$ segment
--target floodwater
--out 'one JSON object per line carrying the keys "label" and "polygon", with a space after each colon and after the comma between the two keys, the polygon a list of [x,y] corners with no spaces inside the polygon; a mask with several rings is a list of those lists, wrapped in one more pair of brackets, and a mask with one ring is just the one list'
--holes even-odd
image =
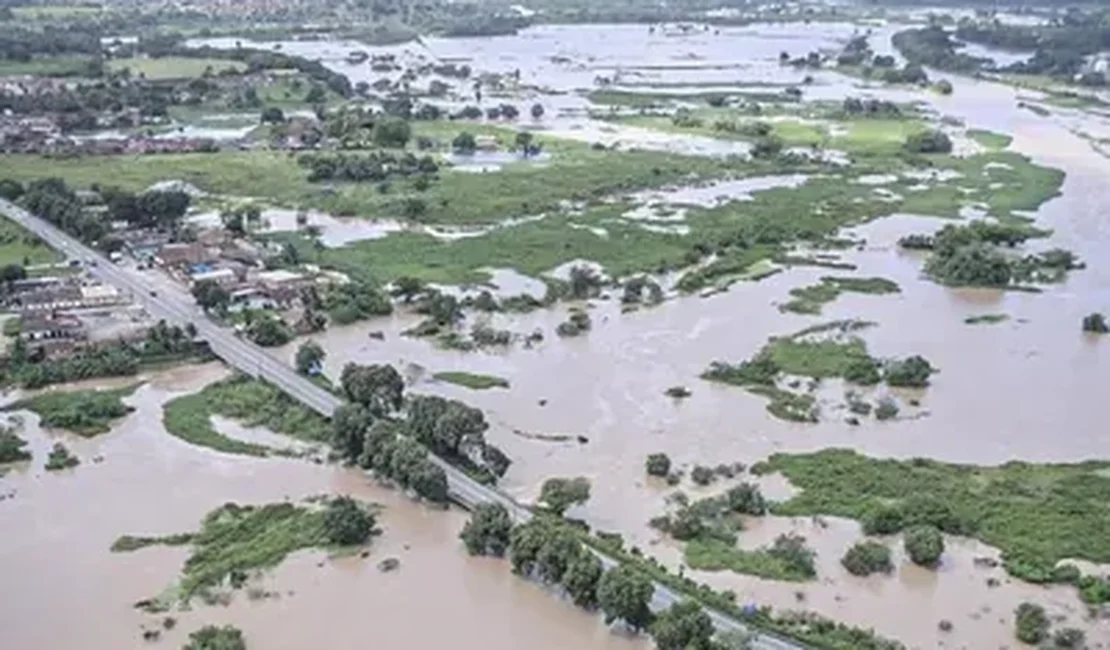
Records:
{"label": "floodwater", "polygon": [[[179,622],[160,642],[168,647],[180,647],[188,633],[206,624],[230,623],[242,628],[252,648],[363,648],[369,638],[387,647],[435,647],[458,644],[459,635],[466,635],[465,647],[633,650],[647,645],[606,629],[598,618],[581,611],[541,587],[514,577],[504,561],[468,557],[456,538],[466,518],[462,512],[427,509],[375,484],[358,472],[296,460],[246,458],[209,452],[167,435],[161,425],[161,405],[175,395],[196,390],[227,373],[220,365],[180,368],[156,376],[127,401],[138,409],[107,434],[90,440],[39,429],[36,416],[22,412],[23,435],[36,458],[30,466],[17,466],[0,480],[0,527],[4,532],[0,555],[4,578],[0,585],[4,647],[23,650],[54,650],[60,648],[149,648],[141,636],[142,628],[159,628],[162,617],[145,615],[132,607],[133,602],[160,594],[175,582],[188,551],[183,548],[152,548],[120,555],[108,552],[112,541],[121,534],[163,534],[196,530],[203,515],[227,502],[266,503],[327,493],[349,494],[385,506],[378,523],[385,533],[372,541],[369,558],[329,559],[319,552],[298,552],[257,585],[278,596],[254,602],[239,592],[228,607],[195,604],[190,611],[170,612]],[[83,462],[73,470],[52,474],[40,469],[48,448],[61,439]],[[399,570],[383,574],[375,566],[390,556],[401,561]]]}
{"label": "floodwater", "polygon": [[[522,500],[533,499],[545,477],[583,475],[593,482],[591,502],[571,514],[645,543],[652,539],[645,521],[663,510],[665,490],[644,483],[643,460],[649,453],[665,451],[681,466],[736,461],[750,464],[775,451],[803,451],[843,445],[878,456],[926,456],[950,461],[992,464],[1010,460],[1063,461],[1110,457],[1110,443],[1101,396],[1110,356],[1106,343],[1079,333],[1081,317],[1110,305],[1110,269],[1099,262],[1110,241],[1109,197],[1104,183],[1110,164],[1074,132],[1082,116],[1042,117],[1018,108],[1016,90],[989,82],[954,78],[955,94],[944,97],[862,83],[852,91],[894,101],[927,100],[938,113],[962,119],[968,126],[1014,134],[1012,149],[1068,172],[1063,192],[1035,215],[1039,224],[1054,229],[1054,237],[1033,247],[1062,246],[1075,251],[1091,265],[1041,294],[984,290],[951,290],[921,279],[921,256],[900,251],[895,243],[903,234],[940,228],[945,221],[912,215],[887,218],[849,231],[866,244],[839,256],[859,266],[854,275],[887,277],[899,283],[903,292],[894,296],[844,294],[817,318],[779,312],[791,288],[816,282],[829,269],[799,268],[707,298],[681,298],[650,309],[622,315],[617,299],[592,302],[593,330],[580,338],[558,339],[553,330],[565,317],[565,307],[525,315],[492,317],[491,324],[524,334],[540,327],[548,339],[535,347],[467,353],[439,350],[427,342],[399,336],[419,318],[408,314],[328,332],[318,337],[329,353],[325,371],[335,377],[345,362],[389,362],[429,371],[464,370],[509,378],[511,391],[472,391],[445,383],[418,383],[412,390],[452,396],[484,409],[491,424],[489,437],[515,459],[504,486]],[[841,521],[822,533],[807,531],[822,559],[821,584],[798,587],[716,573],[710,580],[743,592],[745,601],[806,608],[876,630],[915,647],[995,647],[1011,643],[1013,605],[1032,598],[1077,625],[1088,627],[1092,640],[1110,637],[1106,624],[1080,620],[1082,609],[1073,589],[1045,589],[1010,581],[988,591],[985,578],[1001,573],[971,568],[973,557],[997,552],[965,540],[951,540],[947,563],[935,574],[904,566],[888,581],[860,581],[844,574],[835,562],[859,531]],[[842,412],[829,408],[816,426],[777,421],[765,412],[765,400],[737,388],[708,384],[697,377],[711,361],[748,359],[770,337],[837,318],[863,318],[880,324],[862,333],[873,353],[884,358],[922,353],[940,369],[928,391],[897,396],[922,400],[916,416],[849,427]],[[1009,314],[1010,321],[992,326],[966,326],[964,318],[989,312]],[[693,396],[678,402],[662,395],[675,384],[692,388]],[[581,57],[604,67],[606,45]],[[570,442],[546,442],[531,434],[570,435]],[[941,618],[953,621],[954,630],[944,634],[935,627]],[[745,544],[764,541],[754,530],[741,536]],[[843,392],[836,382],[826,382],[822,394]],[[842,93],[845,86],[831,83],[815,87]],[[385,330],[384,342],[368,338],[371,330]],[[801,523],[770,520],[767,529]],[[906,612],[923,611],[920,620],[907,621]],[[808,594],[800,603],[793,594],[800,588]],[[662,545],[652,552],[668,557]]]}
{"label": "floodwater", "polygon": [[[553,335],[567,308],[490,317],[491,324],[524,334],[540,327],[548,339],[535,347],[467,353],[439,350],[428,342],[399,336],[420,318],[406,313],[316,335],[328,353],[324,371],[336,377],[345,362],[394,362],[404,369],[464,370],[509,378],[511,390],[477,391],[418,379],[411,390],[455,397],[487,411],[491,439],[514,459],[504,487],[523,500],[532,499],[548,476],[587,476],[593,483],[591,502],[573,512],[599,529],[620,531],[664,560],[675,561],[675,549],[652,542],[646,521],[664,510],[665,489],[644,480],[643,463],[648,453],[667,452],[680,466],[757,461],[770,453],[847,446],[875,456],[924,456],[957,462],[1062,461],[1110,457],[1103,402],[1110,343],[1080,334],[1080,318],[1110,305],[1110,267],[1101,262],[1110,243],[1109,161],[1078,136],[1094,119],[1071,113],[1043,117],[1018,108],[1018,92],[995,83],[954,78],[954,95],[939,96],[857,82],[823,70],[805,90],[807,98],[841,99],[847,92],[897,101],[927,101],[941,114],[1015,136],[1012,149],[1068,172],[1062,195],[1035,214],[1038,224],[1055,229],[1049,245],[1071,248],[1090,264],[1041,294],[947,289],[921,279],[921,257],[895,246],[902,234],[941,227],[943,221],[908,214],[887,218],[849,231],[866,243],[839,256],[859,266],[856,275],[887,277],[903,287],[897,296],[843,294],[819,318],[779,312],[791,288],[816,282],[828,269],[798,268],[712,296],[679,299],[624,315],[616,299],[592,301],[593,331],[569,340]],[[348,473],[295,461],[230,458],[190,448],[159,431],[157,405],[167,391],[200,386],[196,376],[173,388],[144,387],[134,398],[139,409],[110,436],[72,445],[83,459],[100,451],[106,460],[57,477],[15,472],[0,480],[18,490],[16,499],[0,503],[0,522],[17,535],[0,544],[0,555],[13,574],[3,585],[16,647],[65,647],[102,638],[106,647],[138,645],[137,626],[145,620],[127,604],[161,590],[182,561],[178,551],[155,550],[113,557],[106,548],[117,534],[191,529],[204,513],[226,500],[259,501],[326,491],[351,491],[386,504],[385,537],[375,542],[374,560],[384,548],[402,558],[401,573],[381,575],[367,562],[338,562],[317,569],[313,555],[297,556],[273,574],[278,589],[295,593],[276,602],[197,610],[189,618],[233,620],[251,636],[278,645],[305,645],[327,634],[337,648],[394,633],[399,645],[422,647],[454,639],[419,622],[430,606],[475,641],[497,647],[610,647],[627,643],[600,630],[596,620],[507,575],[506,569],[463,557],[454,540],[460,516],[424,512]],[[1106,623],[1081,621],[1075,592],[1008,582],[987,592],[986,579],[1001,572],[974,568],[972,558],[996,552],[966,540],[950,540],[948,557],[935,574],[904,565],[891,578],[860,580],[846,575],[835,562],[859,533],[852,523],[829,520],[827,528],[772,517],[741,534],[742,544],[755,547],[791,526],[807,535],[820,556],[821,582],[799,587],[719,573],[705,579],[738,592],[743,602],[804,608],[870,628],[915,647],[997,647],[1011,644],[1013,604],[1029,597],[1090,631],[1091,640],[1110,638]],[[534,87],[569,90],[593,87],[595,77],[621,75],[622,84],[794,81],[795,71],[777,68],[777,54],[832,47],[855,32],[851,25],[760,26],[674,38],[631,26],[542,27],[512,37],[450,40],[384,49],[410,57],[462,58],[477,70],[521,71],[522,98],[569,109],[584,105],[580,95],[545,95]],[[879,323],[862,334],[877,357],[923,354],[940,370],[929,389],[919,394],[923,416],[851,427],[832,408],[814,425],[780,422],[765,413],[765,399],[697,378],[711,361],[748,359],[769,337],[837,318],[862,318]],[[556,134],[626,143],[653,142],[711,155],[732,144],[617,129],[586,118],[552,118],[541,125]],[[286,50],[319,57],[358,80],[374,80],[368,65],[352,66],[342,59],[357,43],[284,43]],[[1009,322],[968,327],[963,318],[989,312],[1009,314]],[[890,26],[878,29],[873,44],[877,52],[890,52]],[[677,402],[662,393],[676,384],[690,387],[693,396]],[[308,625],[348,610],[344,625]],[[532,434],[569,434],[571,442],[545,442]],[[940,618],[954,622],[952,633],[937,631]],[[43,591],[65,576],[70,588]],[[822,393],[843,390],[828,381]]]}

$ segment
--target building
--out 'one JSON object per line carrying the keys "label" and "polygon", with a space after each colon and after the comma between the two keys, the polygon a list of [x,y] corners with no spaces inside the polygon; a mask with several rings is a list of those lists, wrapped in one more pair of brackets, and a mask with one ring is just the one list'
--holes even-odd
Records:
{"label": "building", "polygon": [[233,268],[225,268],[206,269],[195,272],[190,275],[191,283],[195,284],[206,281],[211,281],[223,287],[227,287],[240,283],[240,278]]}
{"label": "building", "polygon": [[199,243],[170,243],[162,246],[153,258],[155,262],[165,267],[195,266],[214,263],[218,258],[217,254],[211,249]]}
{"label": "building", "polygon": [[82,341],[88,339],[88,330],[79,318],[73,315],[56,312],[43,313],[33,312],[25,312],[21,317],[21,330],[20,337],[29,343],[35,343],[51,340]]}

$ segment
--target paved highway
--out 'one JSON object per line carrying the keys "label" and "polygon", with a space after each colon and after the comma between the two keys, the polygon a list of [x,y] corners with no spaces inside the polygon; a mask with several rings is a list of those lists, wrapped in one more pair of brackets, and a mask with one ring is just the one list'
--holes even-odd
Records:
{"label": "paved highway", "polygon": [[[117,264],[45,221],[0,198],[0,211],[70,258],[79,260],[92,275],[127,292],[152,315],[178,325],[193,324],[200,338],[206,340],[214,353],[239,370],[270,382],[308,407],[328,417],[343,403],[339,398],[297,374],[289,365],[269,355],[259,347],[211,321],[195,303],[191,295],[179,288],[162,284],[154,288],[149,279]],[[502,492],[477,482],[432,454],[431,459],[446,471],[451,496],[468,508],[480,503],[496,502],[504,505],[516,521],[527,521],[531,516],[530,511]],[[757,650],[806,650],[795,642],[758,633],[751,645]],[[685,598],[665,586],[657,583],[652,605],[657,612]],[[707,610],[718,630],[749,631],[746,627],[734,620],[711,610]],[[611,558],[598,554],[607,568],[616,564]]]}

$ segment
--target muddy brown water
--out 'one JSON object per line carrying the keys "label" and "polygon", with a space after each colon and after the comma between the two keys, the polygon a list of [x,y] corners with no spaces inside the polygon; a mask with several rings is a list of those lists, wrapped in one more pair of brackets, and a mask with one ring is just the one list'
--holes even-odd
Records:
{"label": "muddy brown water", "polygon": [[[547,476],[585,475],[594,483],[591,501],[573,513],[601,529],[619,531],[673,566],[681,560],[676,548],[657,539],[644,523],[664,509],[665,488],[643,479],[645,455],[662,450],[687,469],[695,463],[754,462],[770,453],[848,446],[872,455],[925,456],[958,462],[1061,461],[1110,457],[1102,395],[1110,361],[1110,343],[1081,335],[1078,322],[1090,311],[1110,309],[1110,267],[1100,262],[1110,241],[1110,201],[1105,188],[1110,162],[1072,131],[1098,131],[1092,117],[1055,114],[1046,118],[1017,108],[1019,92],[994,84],[954,78],[956,92],[947,98],[859,84],[822,72],[807,96],[836,98],[855,92],[902,101],[927,99],[939,112],[961,118],[970,126],[1015,134],[1013,148],[1068,173],[1062,196],[1044,205],[1035,218],[1056,232],[1048,244],[1074,249],[1090,266],[1042,294],[946,289],[921,279],[921,257],[896,249],[901,234],[940,227],[944,222],[910,215],[887,218],[852,230],[867,245],[842,257],[860,266],[857,274],[886,276],[902,286],[899,296],[842,295],[819,319],[778,312],[791,288],[815,282],[827,269],[799,268],[711,297],[674,300],[649,310],[622,315],[615,301],[594,301],[592,333],[576,339],[556,340],[553,331],[566,308],[492,321],[522,334],[541,327],[549,339],[535,349],[472,353],[446,352],[398,334],[418,320],[408,314],[329,331],[317,337],[328,352],[326,371],[334,377],[346,361],[398,363],[413,380],[413,390],[455,397],[487,410],[491,438],[514,458],[505,487],[521,499],[532,499]],[[204,514],[225,501],[259,502],[324,492],[351,492],[386,505],[383,536],[367,561],[320,562],[317,553],[299,553],[273,572],[266,585],[284,595],[278,600],[193,610],[168,641],[178,645],[186,630],[207,621],[235,622],[263,647],[309,647],[326,638],[335,647],[354,647],[382,637],[407,648],[465,641],[496,647],[622,647],[633,645],[539,588],[512,578],[503,564],[466,558],[454,540],[463,516],[425,511],[349,473],[297,461],[244,459],[193,448],[161,432],[159,404],[173,391],[193,390],[223,373],[217,368],[178,371],[178,377],[141,389],[132,400],[140,408],[110,435],[70,445],[85,462],[75,471],[57,475],[17,470],[0,479],[0,494],[15,490],[15,498],[0,502],[0,561],[5,571],[0,618],[14,648],[139,647],[138,627],[151,619],[130,609],[130,602],[156,594],[171,582],[184,556],[178,548],[112,556],[106,548],[121,533],[165,533],[192,529]],[[897,572],[892,577],[856,579],[839,568],[838,558],[860,533],[851,521],[767,518],[740,535],[743,547],[758,547],[787,529],[801,532],[818,552],[819,582],[798,586],[725,573],[697,574],[697,578],[737,592],[742,602],[808,609],[900,639],[912,647],[985,648],[1012,646],[1012,609],[1022,600],[1035,600],[1105,645],[1109,623],[1086,620],[1073,590],[1017,584],[997,569],[975,568],[974,557],[996,557],[997,550],[954,538],[938,572],[910,567],[896,550]],[[863,318],[880,324],[863,333],[874,355],[923,354],[941,369],[910,418],[850,427],[831,409],[817,426],[784,423],[767,415],[764,399],[697,379],[710,361],[748,359],[769,337],[835,318]],[[584,64],[552,75],[549,63],[534,62],[534,73],[563,89],[589,85],[597,71],[635,66],[639,44],[616,53],[586,27],[559,47]],[[806,26],[774,29],[756,50],[759,61],[735,75],[770,75],[779,50],[801,51],[852,32],[839,27],[806,42]],[[507,53],[498,68],[529,67],[529,47],[552,39],[550,32],[530,32],[477,49],[479,61]],[[465,370],[510,378],[512,389],[476,392],[428,379],[442,370]],[[715,39],[705,36],[662,57],[668,61],[692,51],[710,68],[724,58]],[[679,76],[688,81],[723,81],[735,73],[692,65]],[[513,432],[586,435],[588,444],[542,442]],[[26,429],[40,460],[55,434],[39,433],[30,417]],[[971,327],[963,319],[985,313],[1008,313],[1009,322]],[[380,574],[372,565],[390,554],[403,561],[398,574]],[[686,385],[694,394],[680,403],[663,396],[664,389]],[[312,45],[322,56],[345,55],[347,44]],[[649,82],[677,74],[645,68],[637,73]],[[875,50],[889,50],[890,28],[882,29]],[[838,396],[843,389],[829,381],[821,393]],[[936,629],[943,618],[955,626],[948,634]],[[368,338],[375,329],[386,332],[385,342]]]}
{"label": "muddy brown water", "polygon": [[[161,426],[161,404],[176,395],[193,391],[227,373],[220,365],[206,365],[158,375],[127,401],[137,408],[110,433],[90,440],[38,428],[36,416],[25,414],[22,434],[36,458],[0,478],[0,530],[4,531],[0,543],[0,625],[4,630],[3,647],[14,650],[113,649],[153,647],[140,638],[142,627],[159,628],[162,616],[148,616],[132,608],[133,602],[160,594],[175,582],[187,554],[186,549],[155,547],[132,553],[109,553],[111,542],[121,534],[160,534],[196,530],[203,515],[226,502],[265,503],[328,493],[344,493],[385,506],[378,523],[385,533],[372,542],[368,559],[352,557],[331,560],[318,552],[297,552],[258,584],[278,597],[253,602],[242,592],[226,607],[195,604],[190,611],[169,613],[179,622],[155,647],[181,647],[188,633],[205,624],[233,624],[243,629],[251,648],[363,648],[368,644],[415,648],[448,645],[512,649],[520,647],[622,649],[646,648],[644,641],[609,631],[597,619],[540,587],[512,576],[505,561],[467,557],[457,538],[466,514],[424,508],[352,471],[293,460],[251,458],[214,453],[170,437]],[[60,439],[83,461],[75,470],[48,474],[40,467],[50,446]],[[398,571],[381,573],[376,564],[390,556],[402,562]]]}

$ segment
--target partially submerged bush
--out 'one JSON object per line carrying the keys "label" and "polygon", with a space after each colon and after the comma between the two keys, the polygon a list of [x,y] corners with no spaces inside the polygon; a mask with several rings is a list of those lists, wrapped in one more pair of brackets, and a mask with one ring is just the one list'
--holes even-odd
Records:
{"label": "partially submerged bush", "polygon": [[890,548],[880,543],[872,541],[858,542],[850,548],[841,559],[841,564],[852,574],[858,576],[866,576],[877,572],[888,573],[893,570]]}

